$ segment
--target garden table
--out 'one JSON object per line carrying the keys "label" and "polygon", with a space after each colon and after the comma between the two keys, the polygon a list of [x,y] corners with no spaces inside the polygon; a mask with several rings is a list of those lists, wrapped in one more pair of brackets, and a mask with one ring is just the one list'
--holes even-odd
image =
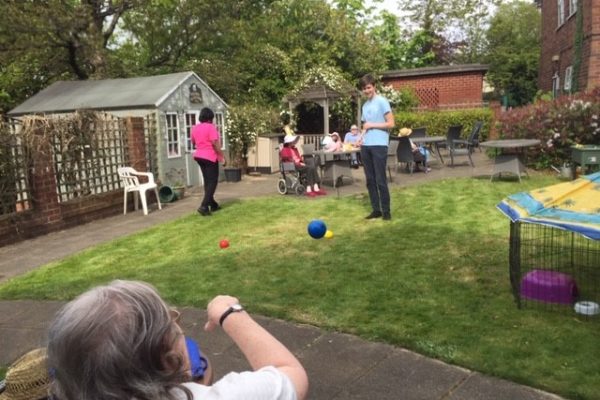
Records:
{"label": "garden table", "polygon": [[353,178],[351,170],[350,157],[351,154],[360,152],[360,148],[351,150],[332,152],[325,152],[322,150],[316,151],[311,154],[318,155],[320,159],[323,178],[332,181],[332,186],[335,188],[341,184],[343,177],[349,177],[353,182]]}
{"label": "garden table", "polygon": [[[540,145],[540,140],[536,139],[505,139],[503,140],[492,140],[479,143],[480,147],[495,148],[494,170],[490,180],[493,180],[493,177],[497,175],[500,177],[502,173],[511,173],[516,175],[521,183],[521,174],[523,173],[527,174],[525,163],[526,149],[529,147]],[[515,151],[512,153],[502,153],[502,150],[506,150],[508,149]]]}
{"label": "garden table", "polygon": [[436,152],[443,165],[444,161],[439,148],[439,143],[443,143],[447,140],[445,136],[425,136],[423,137],[418,137],[410,138],[411,141],[416,144],[422,144],[429,145],[430,152],[433,152],[433,148],[435,147]]}

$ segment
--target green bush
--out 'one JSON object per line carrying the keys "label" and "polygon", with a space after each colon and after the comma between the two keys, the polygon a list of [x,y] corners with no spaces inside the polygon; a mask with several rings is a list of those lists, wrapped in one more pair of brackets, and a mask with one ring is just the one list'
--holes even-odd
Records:
{"label": "green bush", "polygon": [[547,168],[551,165],[561,165],[566,162],[570,161],[571,146],[577,144],[600,144],[600,87],[590,92],[564,96],[554,100],[542,100],[531,105],[514,109],[505,113],[499,118],[497,126],[502,138],[518,138],[537,139],[541,140],[541,146],[528,148],[528,160],[535,166],[539,168]]}
{"label": "green bush", "polygon": [[395,113],[396,126],[391,134],[397,134],[400,128],[407,127],[412,128],[425,127],[429,136],[445,136],[449,126],[454,125],[463,125],[462,136],[466,139],[477,121],[483,121],[483,124],[480,135],[480,141],[484,140],[488,137],[493,118],[493,114],[492,110],[485,108],[478,108],[476,109],[469,109],[442,111],[408,112],[401,111]]}

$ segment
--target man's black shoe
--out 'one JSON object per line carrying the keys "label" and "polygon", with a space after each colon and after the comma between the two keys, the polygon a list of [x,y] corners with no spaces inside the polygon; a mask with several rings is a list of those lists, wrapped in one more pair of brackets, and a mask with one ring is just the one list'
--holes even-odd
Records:
{"label": "man's black shoe", "polygon": [[215,203],[215,204],[210,206],[210,211],[213,212],[220,210],[221,210],[221,208],[219,204]]}
{"label": "man's black shoe", "polygon": [[388,212],[384,213],[383,214],[383,220],[391,220],[391,214]]}
{"label": "man's black shoe", "polygon": [[382,213],[379,211],[374,211],[368,215],[365,219],[373,219],[382,217]]}

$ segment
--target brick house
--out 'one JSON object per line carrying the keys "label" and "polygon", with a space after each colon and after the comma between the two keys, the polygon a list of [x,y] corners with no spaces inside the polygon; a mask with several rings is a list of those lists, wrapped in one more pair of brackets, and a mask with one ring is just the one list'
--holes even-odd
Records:
{"label": "brick house", "polygon": [[395,89],[409,87],[413,88],[420,102],[419,108],[462,108],[481,107],[483,103],[482,97],[484,76],[488,69],[488,65],[474,64],[441,66],[391,71],[387,71],[382,74],[382,81],[384,85],[390,85]]}
{"label": "brick house", "polygon": [[[600,85],[600,0],[537,0],[536,2],[541,9],[542,25],[542,38],[538,87],[544,91],[552,91],[555,96],[570,92],[573,86],[573,79],[577,79],[578,89],[582,91],[590,90],[596,86]],[[576,52],[575,39],[578,28],[577,23],[579,13],[582,22],[581,26],[582,40],[579,72],[574,77],[574,69],[576,58]]]}

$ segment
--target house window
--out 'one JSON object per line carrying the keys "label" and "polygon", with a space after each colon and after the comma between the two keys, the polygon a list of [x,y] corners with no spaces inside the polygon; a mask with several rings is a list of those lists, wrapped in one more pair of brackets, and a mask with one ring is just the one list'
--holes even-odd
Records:
{"label": "house window", "polygon": [[215,114],[215,118],[214,122],[217,129],[220,135],[220,139],[222,148],[223,150],[225,147],[225,135],[224,128],[225,130],[224,119],[224,114],[221,112],[216,112]]}
{"label": "house window", "polygon": [[577,4],[578,0],[570,0],[569,3],[569,17],[577,12]]}
{"label": "house window", "polygon": [[565,19],[564,0],[557,0],[558,20],[558,25],[559,27],[564,24]]}
{"label": "house window", "polygon": [[568,66],[565,70],[564,87],[564,91],[568,93],[572,92],[571,91],[572,85],[572,78],[573,80],[572,74],[572,70],[573,70],[572,66]]}
{"label": "house window", "polygon": [[555,73],[552,78],[552,89],[553,97],[555,98],[559,96],[560,94],[560,78],[558,74],[559,73]]}
{"label": "house window", "polygon": [[167,144],[167,152],[168,158],[180,157],[179,128],[179,124],[178,117],[177,113],[166,113],[166,122]]}
{"label": "house window", "polygon": [[191,142],[191,131],[193,126],[197,123],[199,114],[198,111],[188,111],[185,115],[185,123],[184,130],[185,128],[186,148],[186,152],[193,152],[194,148]]}

